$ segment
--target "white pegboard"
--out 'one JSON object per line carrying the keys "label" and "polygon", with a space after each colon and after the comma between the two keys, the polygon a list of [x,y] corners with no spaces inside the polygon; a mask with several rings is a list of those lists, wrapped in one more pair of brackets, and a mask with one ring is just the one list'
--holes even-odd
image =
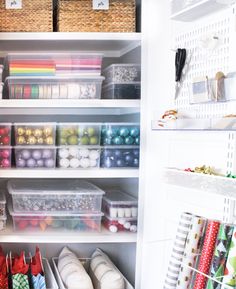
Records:
{"label": "white pegboard", "polygon": [[[190,68],[187,74],[180,94],[178,98],[175,102],[175,107],[180,110],[192,112],[196,118],[218,117],[227,114],[232,113],[236,107],[236,102],[232,103],[215,103],[196,105],[189,105],[189,98],[192,81],[194,77],[204,76],[215,77],[216,72],[222,71],[226,74],[230,72],[231,64],[231,55],[233,43],[234,19],[235,19],[234,10],[232,7],[223,12],[215,14],[210,18],[204,19],[187,25],[183,24],[180,28],[180,32],[176,31],[174,33],[174,43],[173,47],[178,48],[186,48],[192,55]],[[201,47],[200,42],[203,39],[210,36],[216,36],[219,40],[219,44],[216,49],[212,50],[205,49]]]}

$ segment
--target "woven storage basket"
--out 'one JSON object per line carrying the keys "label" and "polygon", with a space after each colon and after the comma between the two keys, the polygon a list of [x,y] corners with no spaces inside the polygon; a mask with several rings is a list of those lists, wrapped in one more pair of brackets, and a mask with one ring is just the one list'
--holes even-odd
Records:
{"label": "woven storage basket", "polygon": [[5,0],[0,0],[0,31],[3,32],[49,32],[53,31],[53,7],[52,0],[22,0],[22,9],[5,9]]}
{"label": "woven storage basket", "polygon": [[136,9],[135,0],[109,0],[109,10],[93,10],[92,5],[93,0],[58,0],[57,27],[58,31],[63,32],[135,32],[135,21]]}

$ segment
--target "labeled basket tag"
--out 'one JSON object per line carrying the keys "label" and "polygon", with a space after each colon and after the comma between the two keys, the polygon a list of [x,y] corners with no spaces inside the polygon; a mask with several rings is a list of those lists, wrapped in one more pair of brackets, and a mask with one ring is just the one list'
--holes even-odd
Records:
{"label": "labeled basket tag", "polygon": [[93,0],[93,9],[96,10],[108,10],[109,8],[109,0]]}
{"label": "labeled basket tag", "polygon": [[8,9],[22,9],[22,0],[6,0],[5,5],[7,10]]}

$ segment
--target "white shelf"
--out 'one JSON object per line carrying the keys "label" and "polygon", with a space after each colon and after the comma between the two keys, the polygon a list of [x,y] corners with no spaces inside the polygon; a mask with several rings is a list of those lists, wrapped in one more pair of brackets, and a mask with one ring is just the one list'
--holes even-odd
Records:
{"label": "white shelf", "polygon": [[163,175],[164,182],[170,185],[178,186],[192,189],[199,190],[210,193],[218,194],[231,199],[236,199],[236,179],[219,176],[203,174],[199,173],[188,172],[181,170],[170,168],[164,169],[164,177]]}
{"label": "white shelf", "polygon": [[80,114],[87,115],[91,114],[96,115],[110,115],[108,114],[117,115],[139,113],[140,111],[140,100],[105,100],[101,99],[95,100],[81,100],[53,99],[27,100],[21,99],[17,100],[13,99],[7,100],[2,99],[0,102],[0,111],[1,115],[27,115],[51,115],[53,114],[68,115],[68,109],[70,109],[70,114],[74,114],[76,115]]}
{"label": "white shelf", "polygon": [[219,3],[215,0],[201,0],[203,1],[198,1],[196,4],[189,6],[182,10],[174,14],[172,14],[171,19],[174,20],[188,22],[193,21],[199,18],[207,15],[221,10],[228,7],[230,5]]}
{"label": "white shelf", "polygon": [[58,178],[62,179],[69,178],[139,178],[139,170],[137,169],[99,169],[80,169],[74,170],[66,169],[68,170],[59,169],[55,169],[49,170],[45,169],[39,170],[41,169],[36,169],[32,170],[28,169],[17,169],[11,168],[13,169],[4,169],[0,170],[0,178],[52,178],[56,179]]}
{"label": "white shelf", "polygon": [[42,232],[38,233],[22,232],[13,232],[12,228],[8,228],[0,233],[0,243],[60,243],[135,243],[137,240],[137,234],[135,233],[126,232],[112,233],[104,228],[103,227],[101,233],[90,232],[86,233],[62,231],[61,233],[53,232]]}
{"label": "white shelf", "polygon": [[0,33],[0,39],[1,55],[3,55],[7,52],[22,51],[60,51],[87,51],[104,53],[105,56],[110,57],[120,57],[132,50],[141,45],[141,33],[67,33],[58,32],[34,33],[25,33]]}

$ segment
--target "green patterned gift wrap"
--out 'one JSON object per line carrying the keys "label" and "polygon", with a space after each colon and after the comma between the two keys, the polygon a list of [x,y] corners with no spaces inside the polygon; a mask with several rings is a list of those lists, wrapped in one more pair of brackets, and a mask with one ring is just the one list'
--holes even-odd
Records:
{"label": "green patterned gift wrap", "polygon": [[[225,224],[221,224],[220,227],[218,234],[213,258],[209,275],[213,278],[220,282],[222,282],[223,277],[228,256],[234,228],[232,225]],[[220,289],[222,285],[217,282],[210,279],[208,279],[207,287],[205,288],[210,289]]]}

